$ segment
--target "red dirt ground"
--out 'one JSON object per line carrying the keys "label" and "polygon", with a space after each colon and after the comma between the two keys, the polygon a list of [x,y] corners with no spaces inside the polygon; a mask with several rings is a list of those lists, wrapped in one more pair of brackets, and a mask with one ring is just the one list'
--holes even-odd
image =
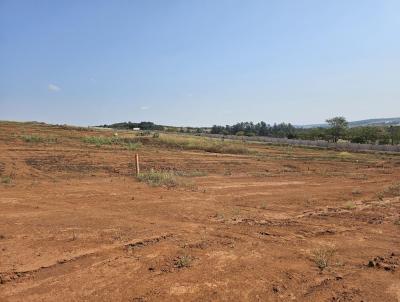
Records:
{"label": "red dirt ground", "polygon": [[[233,155],[169,149],[146,144],[139,149],[143,169],[170,169],[187,172],[200,171],[207,175],[189,178],[196,184],[193,188],[180,187],[174,188],[152,187],[134,178],[134,152],[117,145],[96,147],[83,142],[81,138],[86,135],[112,135],[112,132],[53,126],[2,122],[0,126],[0,284],[0,301],[308,301],[400,301],[400,200],[395,186],[400,180],[400,156],[379,154],[343,153],[333,151],[254,144],[245,145],[258,152],[247,155]],[[45,142],[25,142],[22,136],[32,134],[58,139]],[[329,251],[327,268],[318,269],[318,252]]]}

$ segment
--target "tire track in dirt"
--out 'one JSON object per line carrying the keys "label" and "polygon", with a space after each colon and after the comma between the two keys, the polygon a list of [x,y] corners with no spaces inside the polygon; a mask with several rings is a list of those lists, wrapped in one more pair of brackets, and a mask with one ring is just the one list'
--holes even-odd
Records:
{"label": "tire track in dirt", "polygon": [[[64,258],[57,261],[57,262],[42,266],[35,269],[23,271],[0,272],[0,284],[2,284],[18,280],[25,277],[33,277],[39,273],[49,272],[50,270],[55,271],[62,265],[63,269],[58,273],[62,273],[69,269],[75,268],[70,263],[87,259],[85,266],[93,265],[93,261],[99,258],[106,258],[112,254],[119,250],[127,250],[138,249],[153,245],[170,238],[174,235],[172,234],[163,234],[163,235],[151,237],[150,238],[138,239],[128,242],[122,244],[105,246],[89,250],[69,258]],[[82,269],[82,264],[79,265]]]}

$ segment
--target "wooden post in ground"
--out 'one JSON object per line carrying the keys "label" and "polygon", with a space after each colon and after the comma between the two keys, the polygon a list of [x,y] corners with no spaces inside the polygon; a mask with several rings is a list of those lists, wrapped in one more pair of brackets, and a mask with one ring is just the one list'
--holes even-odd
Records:
{"label": "wooden post in ground", "polygon": [[135,154],[135,163],[136,171],[136,175],[137,177],[140,173],[139,160],[139,155],[137,154]]}

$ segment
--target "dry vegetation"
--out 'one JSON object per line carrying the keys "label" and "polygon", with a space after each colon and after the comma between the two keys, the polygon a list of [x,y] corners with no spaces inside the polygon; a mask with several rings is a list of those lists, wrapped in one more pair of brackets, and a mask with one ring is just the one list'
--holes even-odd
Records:
{"label": "dry vegetation", "polygon": [[247,154],[252,153],[250,149],[241,143],[235,142],[230,142],[224,141],[201,137],[179,136],[163,134],[156,138],[155,137],[155,142],[161,146],[180,149],[189,150],[198,150],[215,153],[240,154]]}

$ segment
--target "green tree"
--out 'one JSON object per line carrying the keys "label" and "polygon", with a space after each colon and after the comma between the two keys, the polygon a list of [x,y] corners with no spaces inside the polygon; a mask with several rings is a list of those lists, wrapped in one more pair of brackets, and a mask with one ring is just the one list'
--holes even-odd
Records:
{"label": "green tree", "polygon": [[329,132],[332,138],[333,142],[337,142],[338,140],[339,139],[344,137],[348,128],[348,123],[345,117],[340,116],[325,120],[329,125]]}

